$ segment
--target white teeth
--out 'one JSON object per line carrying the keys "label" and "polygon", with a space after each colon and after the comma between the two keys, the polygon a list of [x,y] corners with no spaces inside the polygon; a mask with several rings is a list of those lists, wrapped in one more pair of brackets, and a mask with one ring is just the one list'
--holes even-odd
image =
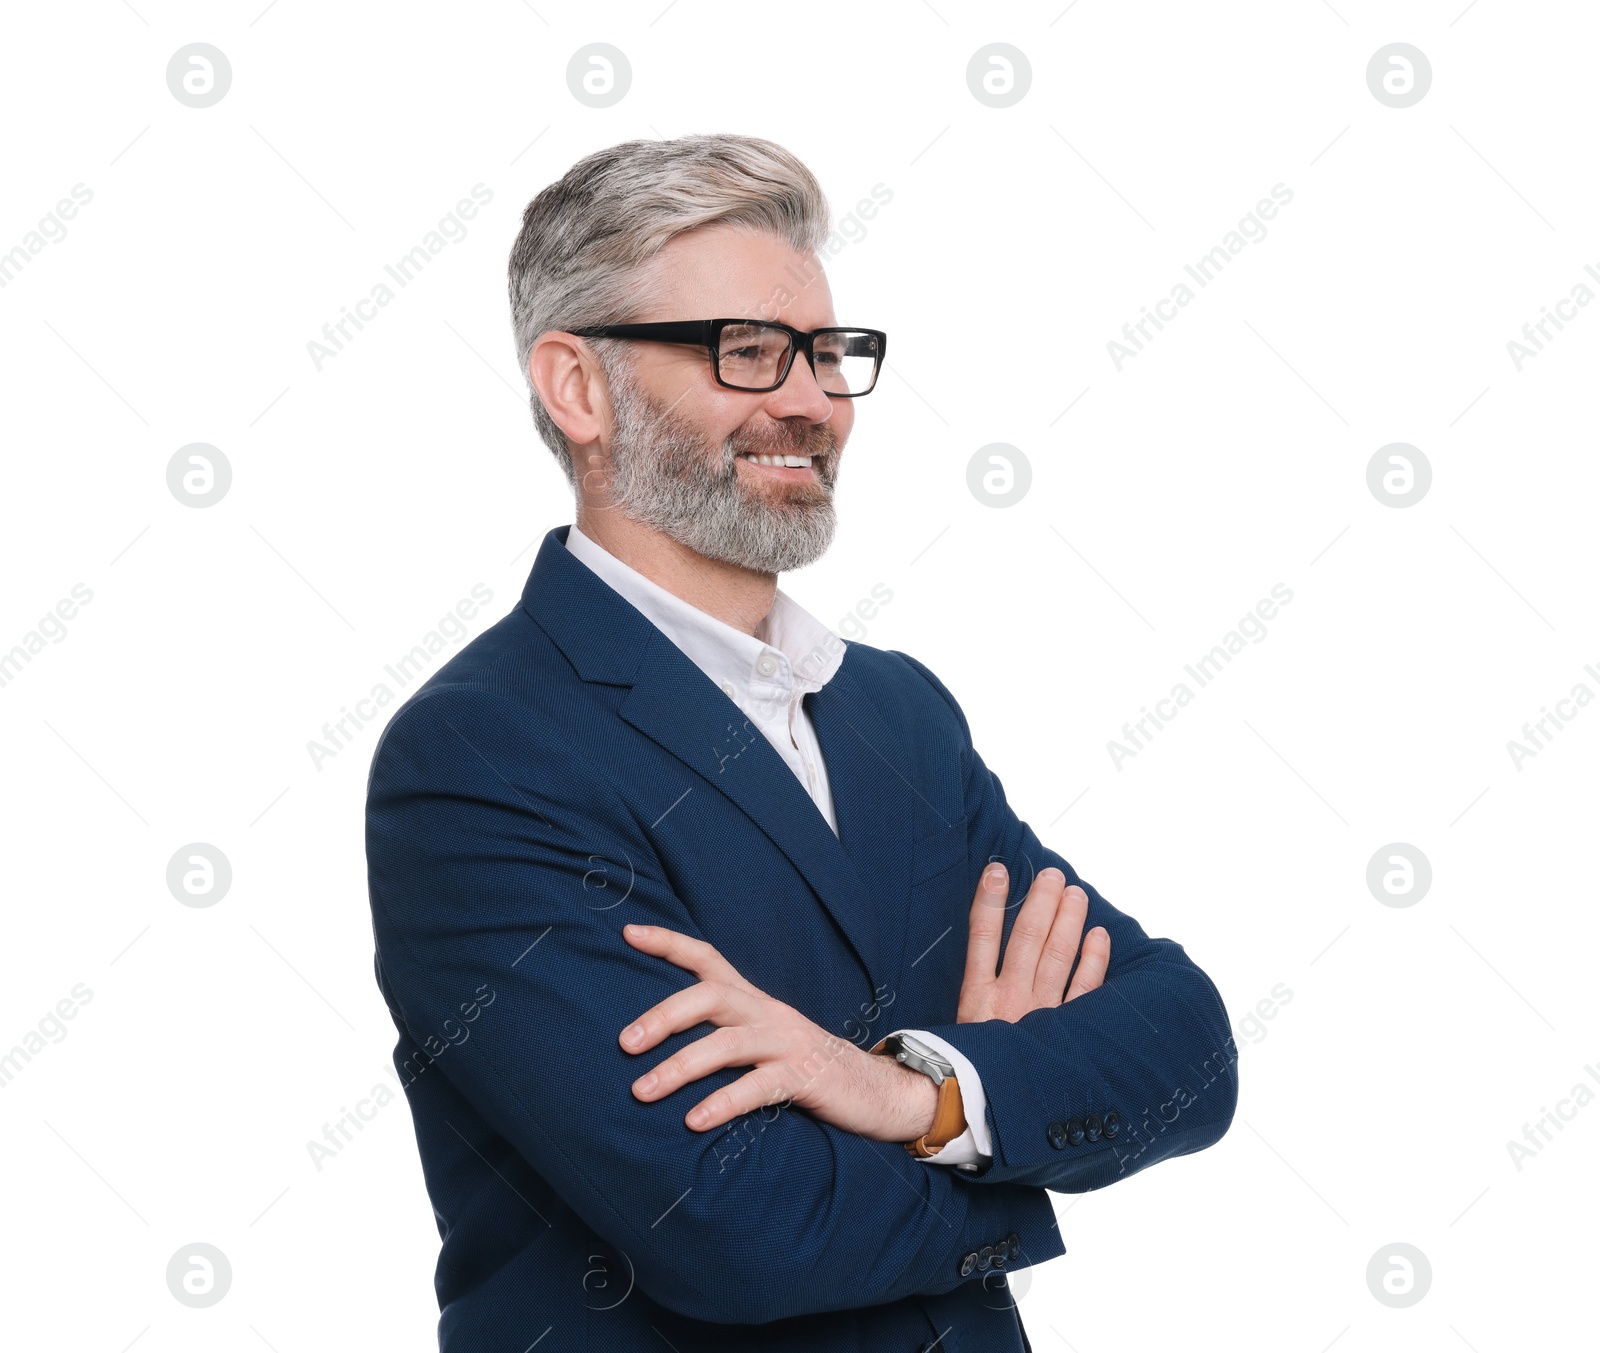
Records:
{"label": "white teeth", "polygon": [[809,456],[787,455],[778,456],[764,455],[747,455],[742,457],[759,464],[775,466],[783,466],[797,468],[807,468],[811,466],[813,458]]}

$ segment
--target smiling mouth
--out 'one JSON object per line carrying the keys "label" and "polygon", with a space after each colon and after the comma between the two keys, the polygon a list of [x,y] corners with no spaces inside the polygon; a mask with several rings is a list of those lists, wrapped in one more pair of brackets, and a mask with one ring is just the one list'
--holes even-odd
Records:
{"label": "smiling mouth", "polygon": [[736,458],[756,466],[770,474],[787,479],[815,478],[816,474],[813,456],[788,454],[767,455],[739,454]]}

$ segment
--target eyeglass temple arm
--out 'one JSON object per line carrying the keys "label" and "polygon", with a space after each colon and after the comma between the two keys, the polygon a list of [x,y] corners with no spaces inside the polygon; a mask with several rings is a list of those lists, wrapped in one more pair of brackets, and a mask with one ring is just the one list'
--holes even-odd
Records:
{"label": "eyeglass temple arm", "polygon": [[656,341],[703,344],[708,342],[713,322],[707,321],[670,322],[581,326],[568,331],[579,337],[607,337],[648,339]]}

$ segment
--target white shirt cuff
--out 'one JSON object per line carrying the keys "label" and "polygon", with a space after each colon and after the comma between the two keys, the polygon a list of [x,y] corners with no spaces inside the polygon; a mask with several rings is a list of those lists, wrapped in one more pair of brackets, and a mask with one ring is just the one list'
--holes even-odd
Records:
{"label": "white shirt cuff", "polygon": [[986,1096],[976,1068],[958,1048],[924,1030],[908,1029],[895,1031],[910,1034],[946,1057],[955,1067],[968,1128],[932,1156],[921,1158],[925,1163],[961,1167],[973,1171],[992,1160],[992,1145],[986,1118]]}

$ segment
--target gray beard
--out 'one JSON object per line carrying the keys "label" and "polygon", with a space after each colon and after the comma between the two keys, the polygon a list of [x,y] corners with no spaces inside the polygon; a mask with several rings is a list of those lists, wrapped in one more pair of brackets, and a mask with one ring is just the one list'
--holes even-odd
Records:
{"label": "gray beard", "polygon": [[[837,527],[832,492],[837,475],[838,449],[829,424],[779,424],[772,433],[759,435],[741,427],[716,450],[708,450],[703,437],[686,421],[639,389],[625,368],[610,381],[615,427],[610,453],[609,486],[614,507],[627,518],[662,533],[702,555],[762,573],[775,574],[807,566],[825,554]],[[775,485],[771,496],[741,481],[735,456],[744,453],[812,455],[818,482],[806,485]]]}

